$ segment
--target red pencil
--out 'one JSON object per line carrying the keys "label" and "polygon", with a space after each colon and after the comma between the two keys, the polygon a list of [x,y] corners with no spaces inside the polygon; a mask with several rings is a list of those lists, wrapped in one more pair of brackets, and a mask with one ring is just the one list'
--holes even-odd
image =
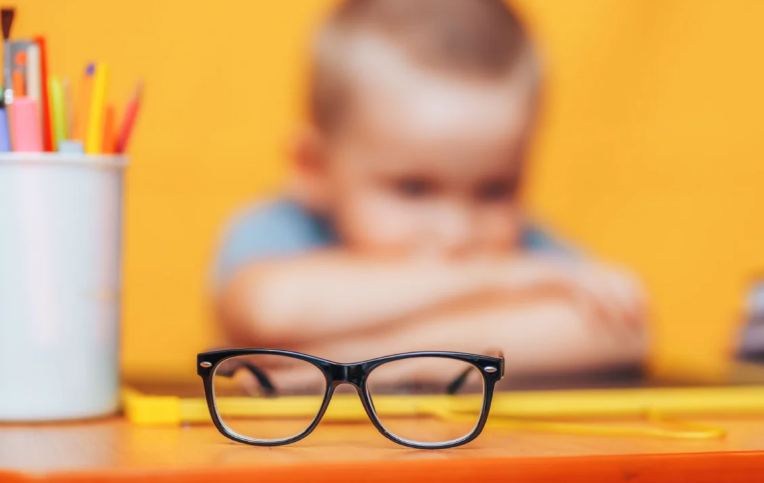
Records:
{"label": "red pencil", "polygon": [[114,104],[108,104],[105,109],[104,120],[102,151],[105,154],[111,154],[115,152],[116,144],[116,116]]}
{"label": "red pencil", "polygon": [[128,146],[133,128],[140,106],[143,88],[142,82],[136,88],[134,95],[126,106],[124,116],[119,131],[114,151],[117,153],[124,153]]}
{"label": "red pencil", "polygon": [[53,151],[53,141],[50,108],[50,101],[48,93],[48,80],[47,61],[46,42],[43,36],[38,36],[33,40],[38,44],[40,55],[40,73],[42,124],[43,151]]}

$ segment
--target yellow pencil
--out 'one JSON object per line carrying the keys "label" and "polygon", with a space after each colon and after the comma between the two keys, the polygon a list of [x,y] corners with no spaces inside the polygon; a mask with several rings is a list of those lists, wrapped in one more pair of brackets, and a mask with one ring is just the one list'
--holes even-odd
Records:
{"label": "yellow pencil", "polygon": [[80,141],[84,144],[86,138],[88,126],[88,121],[92,92],[93,77],[95,70],[95,63],[88,64],[78,85],[75,100],[73,105],[71,97],[69,98],[71,110],[71,123],[69,131],[71,138]]}
{"label": "yellow pencil", "polygon": [[53,139],[53,151],[57,151],[60,141],[67,139],[66,112],[65,110],[63,86],[61,80],[55,76],[49,77],[49,85],[48,92],[50,101],[51,111]]}
{"label": "yellow pencil", "polygon": [[67,139],[78,139],[74,133],[75,126],[74,117],[75,119],[74,106],[74,102],[72,96],[72,88],[71,83],[68,78],[63,78],[61,81],[62,94],[63,98],[64,126],[64,130]]}
{"label": "yellow pencil", "polygon": [[85,143],[85,152],[89,154],[96,154],[102,152],[104,121],[104,117],[106,94],[106,87],[108,79],[108,65],[99,62],[96,66],[93,84]]}

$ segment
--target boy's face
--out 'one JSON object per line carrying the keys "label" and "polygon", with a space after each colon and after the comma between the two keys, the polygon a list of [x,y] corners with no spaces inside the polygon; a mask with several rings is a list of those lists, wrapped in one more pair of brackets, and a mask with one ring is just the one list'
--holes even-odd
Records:
{"label": "boy's face", "polygon": [[525,90],[512,80],[494,81],[462,80],[410,66],[358,78],[342,127],[324,141],[326,208],[344,243],[352,248],[369,253],[436,256],[448,258],[505,253],[517,243],[521,215],[516,194],[521,168],[520,157],[527,135],[531,106]]}

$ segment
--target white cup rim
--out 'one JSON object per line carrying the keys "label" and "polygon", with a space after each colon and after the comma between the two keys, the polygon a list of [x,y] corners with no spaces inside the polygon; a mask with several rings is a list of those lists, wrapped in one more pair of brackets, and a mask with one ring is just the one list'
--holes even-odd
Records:
{"label": "white cup rim", "polygon": [[7,152],[5,153],[0,153],[0,165],[9,164],[27,164],[31,163],[40,164],[82,164],[95,167],[107,167],[124,168],[128,163],[128,159],[126,155],[120,154],[88,154],[45,152]]}

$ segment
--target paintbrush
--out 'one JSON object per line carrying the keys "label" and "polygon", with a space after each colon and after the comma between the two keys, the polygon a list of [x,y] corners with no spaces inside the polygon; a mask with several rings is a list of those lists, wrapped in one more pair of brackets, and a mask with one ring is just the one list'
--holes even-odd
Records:
{"label": "paintbrush", "polygon": [[3,97],[3,102],[5,106],[9,105],[13,102],[12,73],[12,62],[10,50],[10,44],[9,40],[15,13],[15,10],[11,8],[3,8],[0,12],[0,22],[2,27],[4,60],[3,73],[3,84],[4,88]]}

